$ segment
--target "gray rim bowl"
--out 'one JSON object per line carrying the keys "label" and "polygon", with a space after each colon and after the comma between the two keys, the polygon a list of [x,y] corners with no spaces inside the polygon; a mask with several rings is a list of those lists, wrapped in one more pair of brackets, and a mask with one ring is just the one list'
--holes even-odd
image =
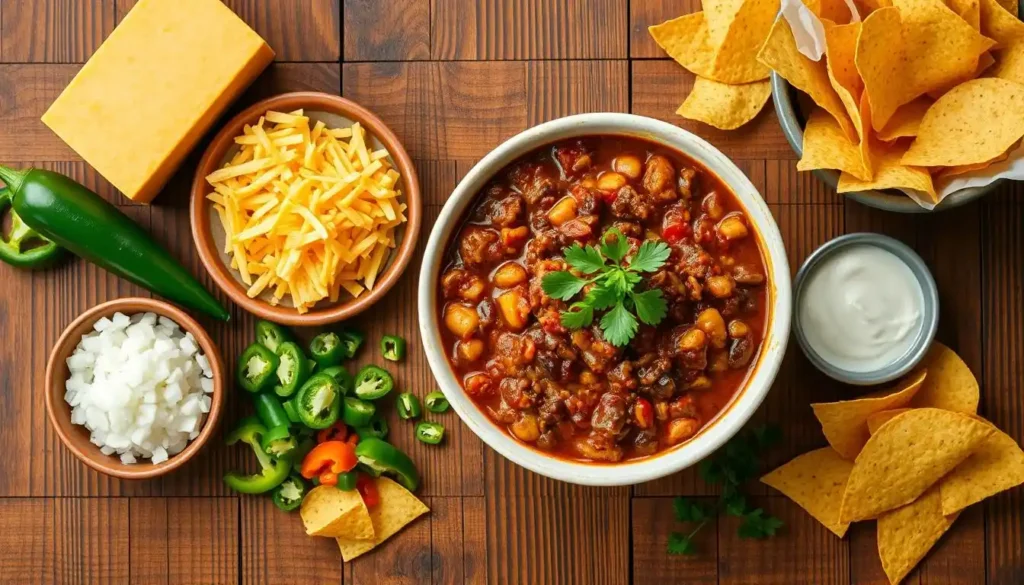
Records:
{"label": "gray rim bowl", "polygon": [[[939,302],[936,284],[927,266],[918,254],[905,244],[888,236],[872,233],[854,233],[835,238],[822,245],[807,258],[796,275],[794,286],[794,306],[792,314],[793,330],[803,353],[814,366],[833,379],[853,385],[872,385],[885,383],[899,378],[911,371],[925,356],[934,338],[938,326]],[[853,245],[872,245],[891,252],[906,263],[920,284],[924,300],[922,311],[922,328],[911,349],[892,364],[879,370],[871,372],[853,372],[839,368],[821,358],[812,348],[806,338],[801,320],[801,306],[806,278],[821,262],[842,249]]]}
{"label": "gray rim bowl", "polygon": [[[1001,179],[983,187],[973,187],[957,191],[947,196],[931,210],[922,207],[905,195],[894,194],[878,190],[844,193],[845,196],[864,205],[888,211],[900,213],[927,213],[949,209],[966,204],[979,198],[1001,185],[1005,180]],[[771,72],[771,83],[774,108],[786,139],[798,157],[802,157],[803,128],[805,120],[796,106],[793,94],[795,90],[786,80],[776,73]],[[839,178],[839,171],[819,169],[812,171],[817,178],[835,189]]]}

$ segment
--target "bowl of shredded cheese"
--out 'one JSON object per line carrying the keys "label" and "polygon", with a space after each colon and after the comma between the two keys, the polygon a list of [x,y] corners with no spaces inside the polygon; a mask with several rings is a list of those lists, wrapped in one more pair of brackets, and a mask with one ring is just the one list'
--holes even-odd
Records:
{"label": "bowl of shredded cheese", "polygon": [[192,231],[200,258],[218,286],[242,309],[274,322],[300,326],[324,325],[349,318],[368,308],[394,285],[411,259],[420,227],[421,207],[418,179],[410,158],[393,133],[372,113],[347,99],[323,93],[303,92],[278,95],[259,102],[237,115],[218,133],[202,158],[193,181],[190,206]]}

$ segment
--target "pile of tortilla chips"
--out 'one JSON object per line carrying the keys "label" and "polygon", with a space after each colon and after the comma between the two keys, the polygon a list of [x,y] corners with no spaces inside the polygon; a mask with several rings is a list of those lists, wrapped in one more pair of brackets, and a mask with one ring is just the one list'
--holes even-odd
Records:
{"label": "pile of tortilla chips", "polygon": [[811,405],[830,446],[801,455],[763,477],[761,481],[785,494],[838,536],[843,538],[851,522],[877,519],[877,540],[882,566],[891,584],[896,585],[917,565],[967,506],[1024,483],[1024,452],[1012,438],[978,415],[979,385],[967,365],[950,349],[936,342],[918,370],[890,390],[853,400]]}
{"label": "pile of tortilla chips", "polygon": [[385,477],[375,479],[380,498],[380,503],[369,509],[357,490],[345,491],[333,486],[319,486],[310,491],[302,501],[300,513],[308,535],[335,538],[346,563],[373,549],[420,516],[429,511],[428,507],[402,486]]}
{"label": "pile of tortilla chips", "polygon": [[[832,169],[840,171],[839,193],[872,189],[901,189],[927,208],[941,200],[952,177],[984,169],[1009,157],[1024,136],[1024,23],[1017,18],[1017,0],[802,0],[782,0],[782,16],[768,24],[762,12],[779,8],[779,3],[762,0],[703,0],[704,11],[675,19],[649,29],[657,42],[679,63],[699,76],[694,90],[677,113],[722,128],[734,128],[753,118],[768,95],[759,93],[769,68],[809,97],[814,105],[808,116],[799,170]],[[749,45],[756,41],[762,44],[752,64]],[[744,30],[744,44],[737,41],[738,31]]]}
{"label": "pile of tortilla chips", "polygon": [[683,16],[649,28],[651,36],[674,60],[697,76],[691,93],[677,111],[679,115],[704,122],[720,129],[734,129],[753,119],[770,97],[769,69],[757,61],[757,54],[768,34],[779,8],[779,0],[702,0],[703,11]]}

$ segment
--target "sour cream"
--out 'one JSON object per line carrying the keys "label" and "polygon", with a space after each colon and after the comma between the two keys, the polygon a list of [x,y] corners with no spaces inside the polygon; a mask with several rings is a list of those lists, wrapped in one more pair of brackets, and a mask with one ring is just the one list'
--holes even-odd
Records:
{"label": "sour cream", "polygon": [[892,252],[870,244],[858,244],[843,247],[825,258],[808,274],[798,309],[803,334],[807,344],[821,359],[842,370],[859,373],[874,372],[889,366],[907,354],[915,344],[923,326],[924,291],[916,276],[907,264]]}

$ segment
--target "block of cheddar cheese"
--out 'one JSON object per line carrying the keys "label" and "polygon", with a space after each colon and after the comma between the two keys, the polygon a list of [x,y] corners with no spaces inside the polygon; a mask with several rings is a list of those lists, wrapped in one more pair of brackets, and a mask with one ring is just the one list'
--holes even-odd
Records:
{"label": "block of cheddar cheese", "polygon": [[149,203],[156,195],[209,126],[275,57],[266,42],[219,0],[140,0],[100,47],[43,116],[41,120],[103,176],[132,200]]}

